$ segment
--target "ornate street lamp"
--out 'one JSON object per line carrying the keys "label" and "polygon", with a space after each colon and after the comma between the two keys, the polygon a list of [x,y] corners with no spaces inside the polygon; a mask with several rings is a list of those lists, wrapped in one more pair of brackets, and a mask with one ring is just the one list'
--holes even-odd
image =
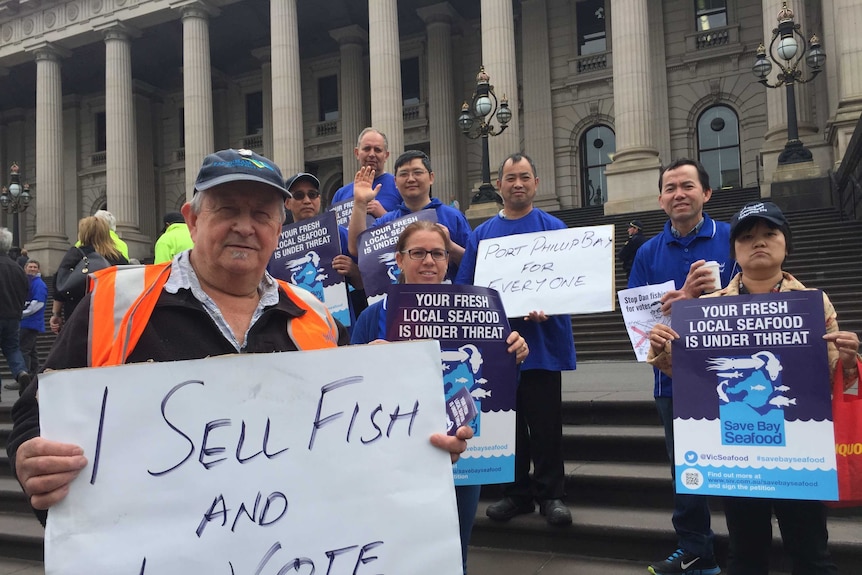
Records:
{"label": "ornate street lamp", "polygon": [[[488,141],[489,136],[495,136],[505,131],[512,116],[505,94],[499,102],[493,88],[489,83],[490,78],[482,66],[476,78],[477,86],[472,96],[471,103],[464,102],[457,123],[463,134],[472,139],[482,138],[482,182],[478,192],[472,199],[472,204],[492,202],[496,201],[498,196],[490,180],[490,164]],[[498,130],[490,122],[495,116],[499,124]]]}
{"label": "ornate street lamp", "polygon": [[[799,83],[807,83],[814,79],[821,71],[825,62],[826,56],[816,35],[812,35],[807,42],[794,21],[794,12],[784,3],[778,14],[778,27],[773,30],[773,35],[768,52],[762,43],[758,48],[755,62],[751,70],[760,83],[769,88],[786,87],[788,138],[784,149],[778,157],[778,164],[783,165],[811,161],[812,155],[799,139],[798,132],[794,84]],[[772,69],[771,59],[780,69],[776,84],[769,84],[767,79]],[[802,78],[801,64],[804,59],[812,74],[806,79]]]}
{"label": "ornate street lamp", "polygon": [[13,244],[20,247],[19,218],[19,214],[25,212],[31,200],[30,190],[29,184],[20,184],[19,166],[14,161],[10,169],[10,182],[8,187],[3,186],[0,195],[0,208],[10,214],[12,214],[13,228]]}

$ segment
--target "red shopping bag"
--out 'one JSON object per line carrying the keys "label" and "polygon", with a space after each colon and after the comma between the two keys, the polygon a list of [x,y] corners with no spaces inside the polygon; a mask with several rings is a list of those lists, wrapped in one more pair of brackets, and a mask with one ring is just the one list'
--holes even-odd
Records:
{"label": "red shopping bag", "polygon": [[[836,368],[832,398],[837,467],[839,483],[839,501],[827,503],[833,507],[843,507],[862,506],[862,397],[845,393],[843,371],[840,365]],[[862,370],[862,362],[857,360],[858,367]]]}

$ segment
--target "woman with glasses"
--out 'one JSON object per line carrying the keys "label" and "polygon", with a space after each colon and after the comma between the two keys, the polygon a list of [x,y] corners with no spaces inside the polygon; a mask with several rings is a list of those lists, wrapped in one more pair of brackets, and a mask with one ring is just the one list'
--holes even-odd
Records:
{"label": "woman with glasses", "polygon": [[[445,278],[450,258],[449,248],[451,244],[448,234],[439,224],[421,220],[408,225],[400,234],[396,247],[396,262],[400,270],[399,283],[440,285]],[[385,336],[386,308],[386,298],[369,306],[358,318],[351,337],[351,344],[361,344],[382,342]],[[456,491],[464,572],[466,575],[466,563],[469,540],[478,505],[480,485],[456,486]],[[517,331],[512,331],[506,341],[509,345],[508,352],[516,354],[516,362],[521,363],[529,353],[526,343]]]}

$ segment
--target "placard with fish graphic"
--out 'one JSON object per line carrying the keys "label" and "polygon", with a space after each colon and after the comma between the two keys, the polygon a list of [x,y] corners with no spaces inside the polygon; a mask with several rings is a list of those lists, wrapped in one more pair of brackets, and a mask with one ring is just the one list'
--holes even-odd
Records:
{"label": "placard with fish graphic", "polygon": [[826,347],[823,296],[820,291],[812,290],[679,301],[673,305],[673,324],[680,337],[672,343],[674,391],[674,448],[677,492],[686,493],[792,499],[837,500],[838,492],[830,393],[830,378]]}

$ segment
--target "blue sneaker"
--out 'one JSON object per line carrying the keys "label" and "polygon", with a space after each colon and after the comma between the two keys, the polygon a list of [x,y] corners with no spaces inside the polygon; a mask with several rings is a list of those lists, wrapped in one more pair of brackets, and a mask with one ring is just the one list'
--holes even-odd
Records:
{"label": "blue sneaker", "polygon": [[704,558],[692,553],[678,549],[665,560],[649,566],[648,571],[654,575],[719,575],[721,571],[714,558]]}

